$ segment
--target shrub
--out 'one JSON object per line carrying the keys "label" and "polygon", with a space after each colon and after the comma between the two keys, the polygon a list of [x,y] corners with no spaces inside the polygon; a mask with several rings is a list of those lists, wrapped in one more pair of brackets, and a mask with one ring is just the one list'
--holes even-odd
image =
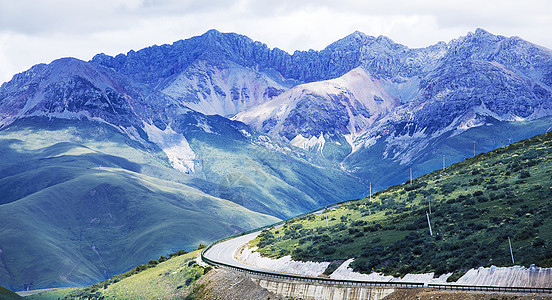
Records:
{"label": "shrub", "polygon": [[522,171],[520,174],[519,178],[522,179],[527,178],[531,176],[529,172],[527,171]]}
{"label": "shrub", "polygon": [[179,250],[173,253],[169,254],[170,259],[171,258],[182,255],[187,254],[188,252],[184,250]]}
{"label": "shrub", "polygon": [[447,282],[455,282],[465,274],[465,272],[456,272],[454,273],[450,276],[447,278]]}
{"label": "shrub", "polygon": [[321,249],[321,252],[326,255],[330,255],[336,252],[336,248],[332,246],[327,246],[329,247],[323,247],[325,248]]}
{"label": "shrub", "polygon": [[293,224],[293,225],[289,227],[293,230],[299,230],[304,227],[303,226],[302,224],[301,224]]}
{"label": "shrub", "polygon": [[138,273],[142,271],[147,269],[147,266],[144,264],[140,264],[142,265],[138,265],[134,270],[137,274]]}
{"label": "shrub", "polygon": [[544,239],[540,238],[537,238],[533,244],[533,247],[541,247],[545,246],[545,242]]}

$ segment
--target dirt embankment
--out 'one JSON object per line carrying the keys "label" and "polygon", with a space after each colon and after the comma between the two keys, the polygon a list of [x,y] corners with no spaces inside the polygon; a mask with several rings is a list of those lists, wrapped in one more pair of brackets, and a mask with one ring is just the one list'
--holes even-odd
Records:
{"label": "dirt embankment", "polygon": [[548,300],[552,299],[552,295],[538,294],[532,295],[534,294],[505,294],[474,292],[467,293],[465,292],[441,291],[427,288],[414,288],[412,289],[397,289],[391,294],[383,298],[386,300],[403,300],[407,299],[426,300],[504,300],[544,300],[544,299]]}
{"label": "dirt embankment", "polygon": [[213,269],[201,278],[197,283],[198,288],[195,293],[200,297],[197,299],[222,300],[242,300],[246,299],[257,300],[255,299],[266,300],[285,299],[275,294],[271,293],[254,282],[244,274],[223,269]]}

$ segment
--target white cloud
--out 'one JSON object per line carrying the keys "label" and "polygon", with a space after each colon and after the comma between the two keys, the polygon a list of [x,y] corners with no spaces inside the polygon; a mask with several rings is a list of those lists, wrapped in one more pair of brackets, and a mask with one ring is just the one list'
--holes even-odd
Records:
{"label": "white cloud", "polygon": [[0,0],[0,82],[9,80],[14,73],[23,71],[35,64],[66,56],[71,56],[87,60],[97,53],[103,52],[112,55],[157,44],[169,43],[201,34],[213,28],[223,32],[236,32],[289,52],[312,49],[318,50],[356,30],[375,36],[385,35],[397,42],[412,47],[424,47],[441,41],[449,41],[481,27],[495,34],[520,36],[529,41],[552,49],[552,36],[548,32],[552,25],[552,0],[527,0],[522,2],[509,0],[455,0],[451,1],[429,0],[397,0],[393,1],[383,0],[302,0],[238,0],[234,1],[218,0],[205,1],[191,0],[20,0]]}

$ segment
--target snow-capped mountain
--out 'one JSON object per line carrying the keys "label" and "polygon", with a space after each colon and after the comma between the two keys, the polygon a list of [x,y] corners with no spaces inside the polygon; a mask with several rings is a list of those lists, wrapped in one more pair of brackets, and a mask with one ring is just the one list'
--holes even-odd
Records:
{"label": "snow-capped mountain", "polygon": [[351,145],[351,154],[360,149],[369,148],[379,141],[384,142],[386,148],[381,158],[408,165],[437,138],[447,134],[458,134],[468,129],[489,124],[488,118],[500,121],[510,121],[533,120],[552,115],[552,88],[550,80],[552,73],[552,52],[515,37],[509,38],[493,35],[479,28],[477,31],[459,39],[421,49],[411,49],[394,43],[385,37],[373,38],[357,32],[329,46],[324,52],[354,44],[361,65],[339,78],[296,86],[289,91],[266,103],[238,114],[235,118],[275,137],[306,149],[320,149],[327,139],[342,134]]}
{"label": "snow-capped mountain", "polygon": [[[480,29],[464,37],[424,48],[412,49],[396,43],[385,37],[373,37],[356,32],[330,45],[321,51],[300,51],[290,54],[278,49],[271,49],[242,35],[211,30],[203,35],[168,45],[156,46],[111,57],[104,54],[96,55],[89,63],[66,58],[47,65],[39,65],[19,75],[0,89],[0,124],[6,124],[22,116],[47,115],[52,117],[95,118],[117,126],[139,137],[142,131],[150,133],[156,142],[169,150],[181,143],[166,144],[173,134],[170,124],[189,109],[205,114],[216,114],[242,121],[278,141],[309,150],[322,151],[328,139],[340,147],[347,143],[347,157],[380,141],[386,143],[383,158],[409,165],[432,140],[447,134],[455,134],[489,123],[488,117],[498,121],[533,120],[552,115],[552,55],[550,50],[534,45],[519,38],[496,36]],[[192,170],[193,166],[178,163],[180,169]],[[168,137],[159,138],[159,132],[165,132]]]}
{"label": "snow-capped mountain", "polygon": [[[285,218],[330,203],[367,195],[369,181],[376,190],[407,180],[409,167],[418,176],[484,151],[550,130],[552,123],[552,52],[516,37],[501,37],[479,29],[462,38],[414,50],[383,37],[371,37],[357,31],[319,51],[295,51],[292,55],[237,34],[210,31],[198,37],[117,55],[98,54],[89,62],[67,58],[36,66],[0,86],[0,152],[13,158],[0,161],[0,186],[18,187],[3,190],[0,206],[7,204],[17,212],[27,212],[27,220],[42,219],[40,227],[52,233],[48,226],[80,227],[91,235],[70,237],[80,243],[53,265],[64,263],[69,268],[60,275],[51,267],[40,288],[73,274],[71,284],[108,275],[109,263],[98,263],[96,219],[111,220],[104,224],[119,239],[119,228],[132,228],[139,245],[143,236],[156,236],[156,250],[140,249],[144,259],[164,254],[176,244],[191,245],[201,240],[198,232],[206,228],[198,220],[219,220],[217,207],[230,212],[216,227],[207,229],[212,239],[276,218]],[[193,229],[187,237],[162,238],[169,232],[165,212],[169,210],[182,228],[189,228],[185,220],[194,220]],[[16,278],[0,263],[0,285],[23,286],[25,278]],[[15,243],[6,262],[39,257]],[[25,222],[16,234],[42,241],[43,235]],[[64,207],[66,217],[54,221],[72,221],[64,225],[51,223],[52,207]],[[103,216],[89,202],[100,192]],[[86,270],[72,273],[71,263],[83,259]],[[130,261],[111,269],[121,271],[142,261]],[[160,200],[158,208],[145,209],[151,199]],[[111,252],[114,240],[102,241],[102,247]],[[111,210],[122,205],[118,218]],[[30,208],[41,202],[44,210]],[[124,240],[117,240],[118,246],[127,247]],[[131,202],[138,211],[125,208]],[[50,245],[66,245],[52,240],[45,252]],[[73,188],[74,180],[79,182],[80,189]],[[213,209],[202,209],[208,201]],[[131,225],[139,219],[143,227]],[[0,220],[12,220],[3,214]],[[42,262],[32,261],[33,268]]]}

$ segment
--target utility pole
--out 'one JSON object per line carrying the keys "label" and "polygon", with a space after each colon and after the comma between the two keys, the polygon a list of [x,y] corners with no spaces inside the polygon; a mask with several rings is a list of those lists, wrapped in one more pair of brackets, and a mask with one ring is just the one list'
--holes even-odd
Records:
{"label": "utility pole", "polygon": [[511,244],[510,237],[508,237],[509,247],[511,255],[512,263],[513,264],[515,264],[514,260],[513,251],[512,253],[512,248]]}
{"label": "utility pole", "polygon": [[429,214],[431,214],[431,207],[430,198],[428,195],[428,202],[429,210]]}
{"label": "utility pole", "polygon": [[443,165],[442,170],[446,169],[445,168],[445,156],[443,153]]}
{"label": "utility pole", "polygon": [[372,200],[372,194],[371,181],[370,184],[369,191],[370,199],[370,203]]}
{"label": "utility pole", "polygon": [[475,155],[476,151],[475,153],[475,147],[476,143],[474,140],[473,145],[473,157],[477,156]]}
{"label": "utility pole", "polygon": [[410,168],[410,184],[412,184],[412,168]]}
{"label": "utility pole", "polygon": [[429,228],[430,234],[432,237],[432,229],[431,227],[429,215],[427,211],[426,210],[426,214]]}

